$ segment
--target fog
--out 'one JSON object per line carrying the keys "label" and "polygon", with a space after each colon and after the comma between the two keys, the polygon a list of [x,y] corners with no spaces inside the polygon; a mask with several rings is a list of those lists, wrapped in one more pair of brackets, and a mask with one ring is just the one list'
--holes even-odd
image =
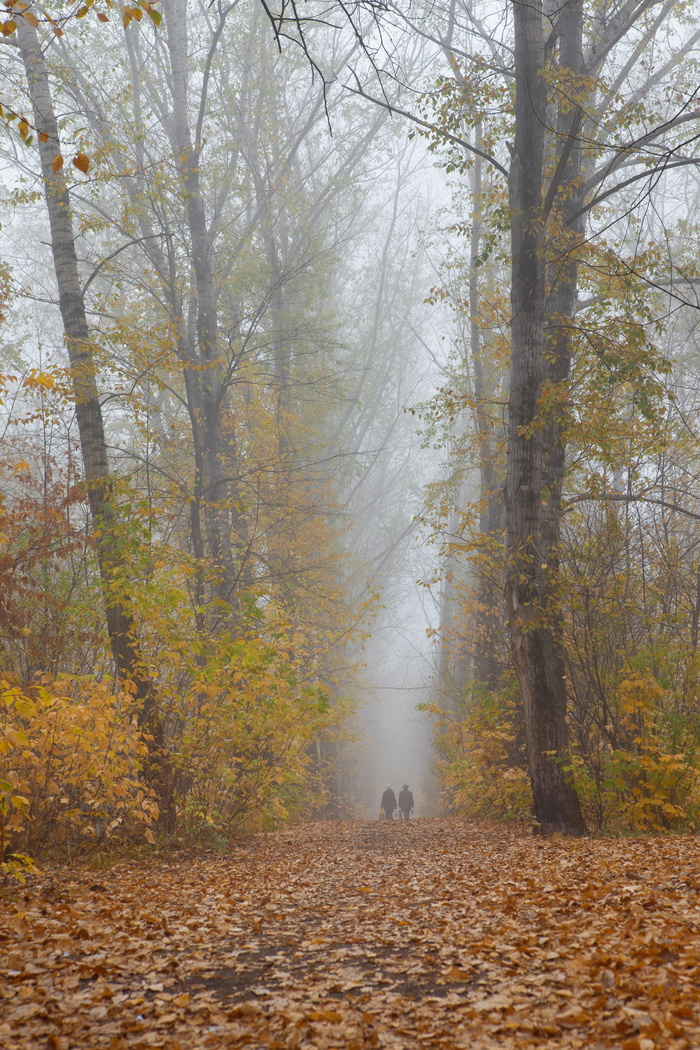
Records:
{"label": "fog", "polygon": [[[0,678],[34,692],[37,682],[62,680],[58,697],[133,691],[133,705],[115,701],[115,724],[142,733],[127,768],[132,785],[148,778],[171,837],[177,822],[202,841],[321,812],[377,819],[383,789],[411,785],[417,818],[441,813],[443,804],[432,720],[420,707],[450,708],[442,742],[455,809],[508,819],[528,813],[528,767],[536,818],[549,813],[551,784],[562,809],[552,827],[574,833],[640,812],[640,829],[684,819],[675,772],[679,739],[687,739],[688,798],[696,799],[700,549],[695,420],[700,413],[697,234],[700,195],[694,133],[697,38],[688,16],[650,19],[644,3],[618,28],[615,6],[583,16],[584,4],[546,9],[553,26],[542,45],[513,26],[529,5],[341,4],[300,15],[294,6],[169,0],[157,11],[146,1],[112,19],[87,4],[59,25],[26,9],[4,23],[0,73],[0,468]],[[648,711],[633,734],[625,682],[648,671]],[[51,756],[43,778],[48,826],[57,798],[79,811],[76,783],[55,787]],[[514,702],[513,652],[520,683],[539,683],[524,707]],[[592,813],[584,820],[572,784],[582,769]],[[34,795],[19,781],[15,798],[34,813]],[[649,773],[649,740],[660,757],[657,783]],[[624,801],[618,771],[635,765]],[[668,796],[643,794],[669,775]]]}
{"label": "fog", "polygon": [[352,724],[352,740],[345,749],[339,773],[339,792],[352,815],[364,819],[380,818],[380,799],[386,786],[391,785],[397,797],[402,786],[407,783],[414,794],[415,817],[435,816],[441,812],[440,783],[435,767],[437,755],[432,742],[433,725],[429,713],[417,710],[417,705],[429,702],[434,695],[435,686],[432,648],[423,625],[412,608],[413,619],[399,625],[395,623],[381,626],[373,634],[364,651],[365,666],[358,685],[358,705]]}

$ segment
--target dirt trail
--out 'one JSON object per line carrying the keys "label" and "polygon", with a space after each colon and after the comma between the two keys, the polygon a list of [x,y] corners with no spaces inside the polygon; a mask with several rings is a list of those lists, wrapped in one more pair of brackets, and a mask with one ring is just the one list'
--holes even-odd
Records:
{"label": "dirt trail", "polygon": [[1,1050],[133,1050],[156,1047],[191,1050],[201,1047],[408,1048],[614,1047],[629,1050],[696,1048],[700,1045],[700,840],[690,837],[616,841],[545,840],[445,819],[402,822],[311,823],[250,841],[225,856],[207,855],[147,866],[119,865],[107,873],[55,871],[20,890],[6,890],[0,902],[0,1044]]}

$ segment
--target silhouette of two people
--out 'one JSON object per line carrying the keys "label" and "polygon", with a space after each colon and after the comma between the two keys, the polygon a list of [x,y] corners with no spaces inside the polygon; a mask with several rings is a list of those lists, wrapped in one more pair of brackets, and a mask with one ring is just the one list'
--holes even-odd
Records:
{"label": "silhouette of two people", "polygon": [[408,784],[404,784],[399,796],[398,804],[393,790],[391,786],[387,786],[382,796],[381,803],[381,808],[384,812],[387,819],[393,819],[395,813],[398,809],[401,818],[405,819],[409,818],[414,809],[414,800],[412,792],[409,789]]}

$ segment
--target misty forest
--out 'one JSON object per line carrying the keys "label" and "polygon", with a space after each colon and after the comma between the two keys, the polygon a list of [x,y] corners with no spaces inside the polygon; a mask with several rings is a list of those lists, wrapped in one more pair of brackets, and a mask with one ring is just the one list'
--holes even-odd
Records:
{"label": "misty forest", "polygon": [[0,887],[0,1039],[2,1050],[164,1047],[556,1047],[691,1048],[698,1045],[700,749],[700,14],[697,0],[216,0],[2,1],[0,48]]}

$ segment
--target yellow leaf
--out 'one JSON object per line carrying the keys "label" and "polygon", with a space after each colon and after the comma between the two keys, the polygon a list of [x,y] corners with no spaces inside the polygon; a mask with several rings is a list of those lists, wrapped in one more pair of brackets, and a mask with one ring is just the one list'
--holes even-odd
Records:
{"label": "yellow leaf", "polygon": [[[49,373],[45,373],[35,369],[33,369],[23,382],[23,387],[30,389],[38,388],[52,390],[56,385],[54,376]],[[63,161],[61,156],[55,158],[52,165],[56,171],[61,167],[61,163],[55,166],[57,160]]]}
{"label": "yellow leaf", "polygon": [[12,729],[7,729],[4,734],[6,740],[14,747],[27,747],[29,742],[25,733],[21,731],[16,731]]}

